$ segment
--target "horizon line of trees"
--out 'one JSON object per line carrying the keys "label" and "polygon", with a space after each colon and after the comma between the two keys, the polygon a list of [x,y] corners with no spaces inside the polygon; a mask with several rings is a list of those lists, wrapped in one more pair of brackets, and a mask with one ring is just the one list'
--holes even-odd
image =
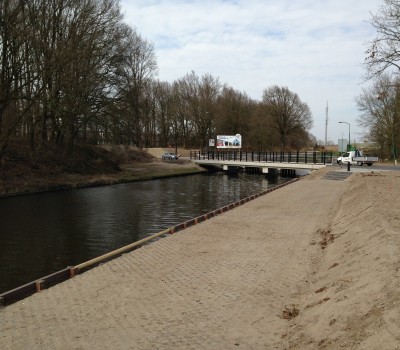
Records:
{"label": "horizon line of trees", "polygon": [[218,78],[206,73],[200,77],[193,71],[171,83],[157,80],[157,64],[153,45],[142,37],[136,30],[124,23],[118,0],[2,0],[0,4],[0,158],[4,157],[7,147],[12,140],[23,140],[27,142],[32,153],[38,154],[48,149],[70,153],[76,144],[131,144],[140,147],[174,146],[202,148],[208,146],[208,138],[214,138],[218,134],[227,135],[241,133],[246,147],[261,149],[301,149],[315,144],[315,138],[309,132],[313,122],[310,108],[297,95],[286,87],[272,86],[264,90],[262,101],[251,100],[248,95],[220,82]]}

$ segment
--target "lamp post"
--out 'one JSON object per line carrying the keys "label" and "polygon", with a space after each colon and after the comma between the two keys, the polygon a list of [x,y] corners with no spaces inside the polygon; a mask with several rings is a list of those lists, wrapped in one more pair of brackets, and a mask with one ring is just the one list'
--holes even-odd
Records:
{"label": "lamp post", "polygon": [[344,122],[340,121],[339,123],[344,123],[348,125],[349,129],[349,139],[348,143],[349,141],[348,146],[348,151],[350,151],[350,147],[351,143],[350,139],[351,141],[350,136],[350,123],[346,122]]}
{"label": "lamp post", "polygon": [[397,166],[396,151],[396,149],[394,139],[394,123],[393,121],[392,128],[392,145],[393,153],[394,165]]}

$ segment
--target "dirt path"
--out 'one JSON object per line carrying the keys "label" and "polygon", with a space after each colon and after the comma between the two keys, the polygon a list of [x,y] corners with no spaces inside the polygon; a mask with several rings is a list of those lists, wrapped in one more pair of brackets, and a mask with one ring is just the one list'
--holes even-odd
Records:
{"label": "dirt path", "polygon": [[4,349],[271,349],[398,349],[400,342],[399,280],[400,208],[399,178],[397,173],[373,173],[353,175],[345,181],[326,180],[319,172],[235,209],[118,258],[43,292],[0,310],[0,343]]}

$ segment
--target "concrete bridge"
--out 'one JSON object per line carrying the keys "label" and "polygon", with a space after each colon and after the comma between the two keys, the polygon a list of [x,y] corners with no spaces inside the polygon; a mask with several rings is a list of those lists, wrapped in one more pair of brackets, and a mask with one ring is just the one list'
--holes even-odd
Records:
{"label": "concrete bridge", "polygon": [[266,174],[270,172],[284,171],[287,174],[294,174],[304,170],[313,171],[324,167],[328,164],[332,164],[333,157],[331,152],[254,152],[232,151],[210,151],[208,152],[191,152],[190,157],[193,162],[202,166],[216,168],[227,171],[237,171],[241,169],[248,171],[254,170]]}

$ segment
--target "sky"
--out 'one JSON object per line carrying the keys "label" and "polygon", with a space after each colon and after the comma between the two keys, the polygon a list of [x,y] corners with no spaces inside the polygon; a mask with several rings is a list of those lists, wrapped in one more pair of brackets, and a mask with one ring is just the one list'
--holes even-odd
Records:
{"label": "sky", "polygon": [[[366,131],[357,121],[359,114],[355,100],[370,83],[364,81],[365,70],[363,63],[368,45],[376,36],[376,31],[369,22],[382,4],[381,0],[188,0],[121,0],[121,9],[125,16],[125,22],[136,29],[137,33],[154,45],[158,68],[158,80],[172,82],[193,71],[199,76],[210,74],[222,83],[247,94],[252,99],[261,101],[264,90],[275,85],[288,88],[310,107],[315,125],[308,131],[324,143],[326,129],[328,141],[337,142],[338,138],[348,139],[350,127],[351,141],[362,142]],[[328,104],[328,123],[326,128],[326,110]],[[343,121],[350,124],[339,123]]]}

